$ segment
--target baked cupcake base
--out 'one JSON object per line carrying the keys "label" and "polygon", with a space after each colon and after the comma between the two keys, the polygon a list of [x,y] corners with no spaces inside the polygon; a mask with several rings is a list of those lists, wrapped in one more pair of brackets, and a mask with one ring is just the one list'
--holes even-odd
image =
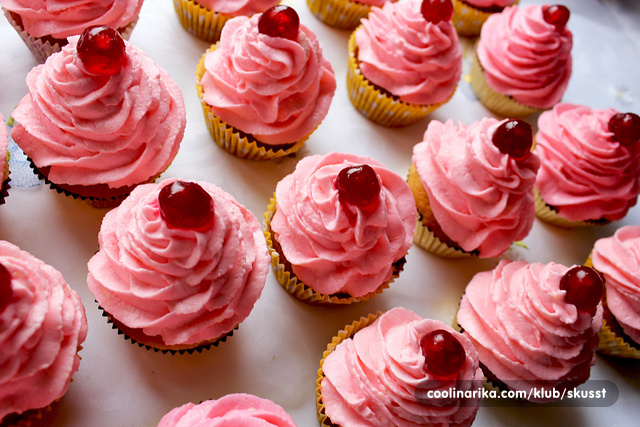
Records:
{"label": "baked cupcake base", "polygon": [[[348,58],[347,87],[349,99],[355,108],[366,118],[379,125],[390,127],[403,127],[414,123],[422,119],[442,105],[443,103],[424,105],[406,103],[382,90],[365,78],[360,68],[357,58],[356,30],[352,32],[348,44]],[[451,96],[455,93],[455,89]]]}
{"label": "baked cupcake base", "polygon": [[274,273],[279,283],[289,294],[306,303],[317,305],[344,305],[368,300],[382,292],[397,278],[404,267],[406,258],[404,257],[394,263],[393,275],[389,280],[383,283],[373,291],[362,296],[356,297],[345,294],[323,294],[315,291],[305,283],[299,280],[291,270],[291,266],[281,254],[279,246],[273,235],[271,228],[271,220],[276,210],[276,200],[274,195],[270,202],[267,211],[264,215],[265,219],[264,224],[264,233],[271,259],[271,265]]}
{"label": "baked cupcake base", "polygon": [[222,29],[224,25],[232,16],[215,12],[200,5],[191,0],[173,0],[175,10],[181,24],[188,32],[197,37],[210,43],[218,42]]}
{"label": "baked cupcake base", "polygon": [[361,18],[367,17],[372,6],[352,0],[307,0],[307,4],[312,14],[326,24],[332,27],[341,29],[352,30],[356,28],[360,23]]}
{"label": "baked cupcake base", "polygon": [[535,213],[538,218],[546,222],[559,227],[567,228],[571,228],[595,226],[608,224],[611,221],[603,220],[596,220],[574,221],[566,219],[559,214],[558,210],[549,205],[545,202],[537,189],[534,189],[535,197]]}

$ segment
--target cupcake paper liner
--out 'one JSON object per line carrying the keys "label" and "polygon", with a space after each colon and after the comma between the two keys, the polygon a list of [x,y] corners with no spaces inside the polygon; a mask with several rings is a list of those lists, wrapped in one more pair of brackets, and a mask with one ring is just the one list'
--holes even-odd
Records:
{"label": "cupcake paper liner", "polygon": [[527,106],[516,101],[512,98],[494,91],[489,85],[485,77],[483,70],[476,53],[474,53],[472,59],[470,75],[471,75],[471,86],[479,100],[485,107],[497,114],[502,116],[514,118],[527,116],[537,112],[544,111],[543,109]]}
{"label": "cupcake paper liner", "polygon": [[535,213],[538,218],[546,222],[559,227],[568,228],[588,227],[607,224],[610,221],[571,221],[559,215],[558,211],[554,209],[545,202],[537,189],[534,189],[535,197]]}
{"label": "cupcake paper liner", "polygon": [[200,59],[196,72],[196,88],[201,104],[208,129],[214,141],[223,149],[229,153],[243,159],[252,160],[268,160],[288,156],[296,152],[303,146],[313,131],[294,143],[288,144],[286,149],[277,149],[267,148],[263,145],[258,144],[240,131],[229,125],[216,116],[212,108],[203,99],[204,92],[200,82],[205,72],[204,61],[206,54],[216,49],[218,45],[214,43]]}
{"label": "cupcake paper liner", "polygon": [[233,17],[233,16],[215,12],[198,4],[191,0],[173,0],[174,7],[181,24],[188,32],[197,37],[210,43],[218,42],[223,27],[227,21]]}
{"label": "cupcake paper liner", "polygon": [[273,216],[276,210],[276,200],[275,195],[270,201],[267,212],[264,215],[265,219],[264,224],[265,228],[263,232],[266,240],[271,259],[271,265],[277,279],[280,284],[289,294],[306,303],[314,305],[343,305],[355,303],[368,300],[384,291],[398,277],[404,266],[404,256],[401,260],[394,262],[394,273],[390,279],[382,284],[375,290],[359,297],[330,295],[317,292],[300,280],[290,271],[281,260],[281,256],[274,247],[273,236],[270,224]]}
{"label": "cupcake paper liner", "polygon": [[321,425],[327,427],[335,427],[336,425],[332,423],[325,413],[325,409],[322,397],[321,382],[324,377],[323,366],[326,358],[336,347],[339,344],[346,339],[353,337],[355,333],[374,322],[382,313],[379,311],[374,314],[370,314],[366,317],[362,317],[349,325],[346,325],[344,329],[339,331],[337,335],[333,337],[331,341],[324,352],[320,361],[320,366],[317,372],[316,389],[316,399],[317,415]]}
{"label": "cupcake paper liner", "polygon": [[2,182],[0,185],[0,205],[4,204],[6,198],[9,194],[9,189],[11,188],[10,181],[11,181],[10,177],[9,164],[10,154],[9,150],[7,150],[3,169]]}
{"label": "cupcake paper liner", "polygon": [[383,126],[392,127],[400,127],[409,125],[420,120],[445,103],[427,105],[409,104],[384,93],[365,78],[359,67],[357,56],[357,48],[354,30],[349,38],[348,53],[347,87],[349,99],[355,108],[364,116],[373,122]]}
{"label": "cupcake paper liner", "polygon": [[[458,33],[463,36],[470,37],[474,37],[480,35],[482,26],[487,19],[494,13],[500,13],[498,12],[488,12],[475,7],[463,0],[452,0],[454,10],[453,13],[452,21]],[[513,4],[518,4],[519,0],[511,2]]]}
{"label": "cupcake paper liner", "polygon": [[360,23],[361,18],[367,17],[371,9],[371,6],[352,0],[307,0],[307,4],[312,14],[326,24],[335,28],[350,30],[355,29]]}

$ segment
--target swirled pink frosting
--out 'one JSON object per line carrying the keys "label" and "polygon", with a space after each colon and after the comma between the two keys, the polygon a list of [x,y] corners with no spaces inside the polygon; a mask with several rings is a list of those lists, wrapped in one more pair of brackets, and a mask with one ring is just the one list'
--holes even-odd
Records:
{"label": "swirled pink frosting", "polygon": [[50,167],[48,178],[54,183],[76,185],[108,184],[112,188],[134,185],[146,181],[164,171],[176,155],[186,127],[186,111],[180,89],[170,76],[140,50],[125,41],[127,60],[122,70],[113,76],[96,76],[88,73],[76,53],[76,39],[72,39],[70,44],[31,71],[27,76],[28,92],[11,115],[17,123],[12,130],[12,137],[39,168]]}
{"label": "swirled pink frosting", "polygon": [[7,159],[8,139],[8,134],[7,130],[6,123],[2,114],[0,114],[0,121],[1,119],[0,128],[0,167],[3,167]]}
{"label": "swirled pink frosting", "polygon": [[640,144],[629,147],[610,140],[613,134],[608,130],[608,122],[617,111],[613,109],[596,110],[586,106],[564,103],[560,103],[551,110],[543,112],[539,117],[535,151],[541,159],[541,166],[535,185],[544,201],[558,210],[561,216],[573,221],[606,219],[611,221],[621,219],[636,202],[640,191]]}
{"label": "swirled pink frosting", "polygon": [[[271,227],[286,259],[291,263],[294,274],[315,291],[323,294],[346,293],[357,298],[373,291],[390,279],[393,273],[393,263],[401,259],[411,247],[417,214],[412,193],[404,179],[370,158],[334,152],[327,155],[316,155],[305,157],[299,161],[294,172],[281,180],[276,187],[276,211],[271,221]],[[378,206],[371,212],[352,205],[346,207],[340,202],[334,182],[339,172],[345,167],[367,164],[375,170],[381,185]]]}
{"label": "swirled pink frosting", "polygon": [[499,14],[492,14],[483,25],[477,47],[478,58],[489,86],[497,92],[511,97],[519,103],[536,108],[547,109],[559,102],[568,84],[572,69],[572,33],[566,28],[560,33],[554,27],[543,19],[543,5],[529,5],[524,7],[513,6],[507,7]]}
{"label": "swirled pink frosting", "polygon": [[599,272],[604,275],[607,307],[622,327],[625,334],[637,343],[640,343],[640,225],[631,225],[619,228],[612,237],[597,239],[592,252],[592,259],[593,267]]}
{"label": "swirled pink frosting", "polygon": [[204,64],[206,69],[201,81],[204,94],[203,99],[220,119],[239,130],[252,135],[261,142],[274,145],[296,142],[312,132],[326,116],[336,87],[334,72],[328,60],[324,58],[316,36],[310,29],[301,24],[298,39],[294,41],[280,37],[273,37],[259,33],[257,26],[260,14],[250,18],[237,16],[225,24],[218,47],[206,55]]}
{"label": "swirled pink frosting", "polygon": [[[352,339],[344,339],[326,358],[322,368],[325,376],[320,385],[326,414],[334,424],[342,426],[422,426],[426,425],[467,426],[472,424],[479,406],[480,397],[464,403],[454,399],[438,402],[427,399],[427,391],[459,390],[470,391],[481,387],[484,377],[479,365],[478,356],[469,339],[440,321],[422,318],[410,310],[398,307],[384,313],[370,325],[357,332]],[[420,345],[421,338],[435,330],[445,330],[452,334],[463,347],[466,357],[460,372],[453,378],[445,379],[436,376],[429,370]]]}
{"label": "swirled pink frosting", "polygon": [[280,0],[195,0],[193,1],[199,5],[215,12],[222,13],[227,15],[236,16],[242,15],[247,16],[251,16],[259,12],[263,12],[269,8],[280,3]]}
{"label": "swirled pink frosting", "polygon": [[414,147],[412,160],[427,193],[434,216],[445,234],[467,252],[478,251],[480,257],[495,257],[507,250],[512,243],[527,236],[532,227],[535,216],[533,187],[540,162],[535,154],[516,160],[499,150],[491,141],[496,128],[503,122],[492,118],[484,118],[468,127],[461,123],[455,124],[451,119],[444,123],[434,120],[430,122],[422,141]]}
{"label": "swirled pink frosting", "polygon": [[469,5],[481,8],[501,7],[503,8],[512,4],[516,3],[516,0],[459,0],[460,2],[469,4]]}
{"label": "swirled pink frosting", "polygon": [[226,395],[216,400],[208,400],[198,404],[189,403],[173,409],[160,420],[158,427],[196,427],[219,426],[245,426],[266,427],[270,426],[279,427],[297,427],[290,415],[286,413],[282,407],[269,400],[248,394],[238,393]]}
{"label": "swirled pink frosting", "polygon": [[200,231],[169,228],[160,215],[158,196],[161,189],[177,179],[167,179],[158,184],[139,185],[120,206],[105,215],[98,237],[101,249],[89,261],[88,286],[104,310],[127,327],[140,330],[148,337],[158,337],[167,345],[193,345],[212,340],[230,331],[248,316],[264,287],[269,263],[269,257],[260,224],[254,215],[223,190],[210,183],[198,182],[214,199],[213,227]]}
{"label": "swirled pink frosting", "polygon": [[0,314],[0,421],[9,414],[45,407],[66,393],[72,376],[79,367],[80,359],[77,353],[87,334],[88,326],[84,308],[78,294],[68,286],[60,272],[9,242],[0,241],[0,262],[11,274],[12,300]]}
{"label": "swirled pink frosting", "polygon": [[64,39],[70,36],[81,34],[85,28],[94,25],[106,25],[116,28],[124,27],[137,18],[144,0],[76,0],[72,1],[66,0],[0,0],[2,7],[21,16],[25,31],[35,37],[42,37],[48,35],[60,39]]}
{"label": "swirled pink frosting", "polygon": [[385,89],[407,103],[428,105],[446,102],[454,93],[462,71],[462,55],[457,33],[451,21],[444,21],[434,24],[425,20],[420,11],[421,2],[417,0],[396,3],[388,2],[380,8],[373,8],[367,18],[362,19],[362,24],[356,31],[357,55],[362,73],[369,81]]}
{"label": "swirled pink frosting", "polygon": [[476,274],[467,286],[457,316],[458,323],[475,346],[482,364],[501,381],[511,389],[528,390],[534,387],[549,389],[556,387],[573,387],[586,381],[590,374],[590,368],[595,362],[595,351],[598,345],[598,332],[602,325],[602,304],[598,305],[595,315],[578,311],[574,305],[565,302],[566,291],[560,289],[560,280],[570,268],[554,263],[547,264],[502,260],[494,270]]}

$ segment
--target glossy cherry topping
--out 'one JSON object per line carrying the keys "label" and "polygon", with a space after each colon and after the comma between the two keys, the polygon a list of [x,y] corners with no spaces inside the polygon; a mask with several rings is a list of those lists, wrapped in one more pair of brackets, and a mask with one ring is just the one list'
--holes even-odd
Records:
{"label": "glossy cherry topping", "polygon": [[608,123],[608,130],[613,133],[611,139],[625,146],[632,146],[640,141],[640,117],[633,113],[617,113],[611,117]]}
{"label": "glossy cherry topping", "polygon": [[347,167],[340,171],[335,181],[335,186],[338,191],[339,198],[341,202],[345,202],[363,208],[371,206],[377,202],[381,188],[379,180],[375,171],[370,165],[362,165]]}
{"label": "glossy cherry topping", "polygon": [[11,284],[11,275],[4,265],[0,264],[0,314],[2,314],[6,308],[11,302],[13,298],[13,292]]}
{"label": "glossy cherry topping", "polygon": [[260,33],[274,37],[280,37],[295,41],[297,40],[299,29],[299,17],[296,11],[291,7],[284,5],[277,5],[268,9],[259,17],[258,24],[258,30]]}
{"label": "glossy cherry topping", "polygon": [[565,299],[567,303],[575,305],[578,311],[594,314],[598,304],[603,297],[604,289],[604,285],[601,276],[592,268],[584,266],[575,266],[567,271],[562,278],[560,284],[560,289],[566,290]]}
{"label": "glossy cherry topping", "polygon": [[158,197],[161,216],[170,228],[188,230],[201,230],[210,226],[213,221],[214,213],[214,203],[212,197],[198,184],[193,182],[175,181],[161,189]]}
{"label": "glossy cherry topping", "polygon": [[570,15],[570,11],[566,6],[560,5],[552,5],[550,6],[545,6],[543,9],[543,17],[546,22],[554,26],[557,31],[560,32],[564,31],[564,29],[569,19]]}
{"label": "glossy cherry topping", "polygon": [[451,20],[453,13],[453,6],[451,0],[423,0],[421,4],[421,13],[425,20],[434,24],[436,24],[441,21],[447,21]]}
{"label": "glossy cherry topping", "polygon": [[531,125],[524,121],[519,119],[510,119],[501,124],[495,131],[492,137],[493,144],[502,152],[517,160],[527,158],[531,153],[531,149],[533,142],[533,133]]}
{"label": "glossy cherry topping", "polygon": [[79,39],[77,46],[77,53],[87,71],[92,74],[99,75],[113,75],[120,71],[123,67],[126,61],[126,52],[125,43],[122,37],[118,31],[108,26],[93,26],[85,29]]}
{"label": "glossy cherry topping", "polygon": [[426,366],[430,372],[439,377],[450,377],[456,374],[461,370],[465,363],[466,355],[464,348],[456,338],[449,332],[442,329],[431,331],[420,340],[421,349],[426,361]]}

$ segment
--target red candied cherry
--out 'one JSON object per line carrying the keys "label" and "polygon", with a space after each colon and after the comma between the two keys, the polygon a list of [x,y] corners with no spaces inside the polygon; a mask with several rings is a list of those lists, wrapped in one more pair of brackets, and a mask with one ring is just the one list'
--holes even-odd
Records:
{"label": "red candied cherry", "polygon": [[554,26],[558,32],[562,32],[564,29],[570,17],[570,13],[569,9],[565,6],[561,5],[553,5],[549,6],[545,6],[543,9],[543,19],[548,23]]}
{"label": "red candied cherry", "polygon": [[193,182],[175,181],[161,189],[158,197],[161,216],[170,228],[188,230],[201,230],[207,227],[212,223],[214,214],[214,205],[212,197],[198,184]]}
{"label": "red candied cherry", "polygon": [[276,5],[266,10],[260,17],[258,21],[258,30],[260,33],[274,37],[280,37],[295,41],[298,36],[300,22],[297,12],[291,7],[284,5]]}
{"label": "red candied cherry", "polygon": [[527,158],[531,153],[531,149],[533,142],[533,133],[531,125],[524,121],[519,119],[510,119],[498,126],[492,137],[493,144],[502,152],[517,160]]}
{"label": "red candied cherry", "polygon": [[13,292],[11,284],[11,275],[4,265],[0,264],[0,314],[2,314],[6,308],[11,302],[13,298]]}
{"label": "red candied cherry", "polygon": [[451,0],[423,0],[421,6],[421,13],[425,20],[434,24],[436,24],[441,21],[447,21],[451,20],[453,13],[453,6]]}
{"label": "red candied cherry", "polygon": [[625,146],[631,146],[640,141],[640,117],[633,113],[617,113],[611,117],[608,123],[608,130],[613,133],[611,139]]}
{"label": "red candied cherry", "polygon": [[565,301],[576,306],[577,310],[581,312],[587,312],[594,315],[598,304],[603,297],[604,289],[604,285],[601,276],[592,268],[584,266],[575,266],[567,271],[562,278],[560,282],[560,289],[566,290]]}
{"label": "red candied cherry", "polygon": [[338,191],[339,198],[341,202],[345,202],[363,208],[371,206],[377,202],[381,188],[377,174],[371,166],[365,164],[354,166],[343,168],[339,173],[335,181],[335,187]]}
{"label": "red candied cherry", "polygon": [[466,355],[464,348],[456,338],[449,332],[442,329],[432,331],[423,337],[420,342],[421,349],[426,361],[426,365],[430,372],[439,377],[450,377],[456,374],[461,370],[465,363]]}
{"label": "red candied cherry", "polygon": [[125,43],[122,37],[118,31],[108,26],[92,26],[85,29],[79,39],[77,46],[77,53],[87,71],[92,74],[99,75],[113,75],[120,71],[123,67],[126,61],[126,52]]}

